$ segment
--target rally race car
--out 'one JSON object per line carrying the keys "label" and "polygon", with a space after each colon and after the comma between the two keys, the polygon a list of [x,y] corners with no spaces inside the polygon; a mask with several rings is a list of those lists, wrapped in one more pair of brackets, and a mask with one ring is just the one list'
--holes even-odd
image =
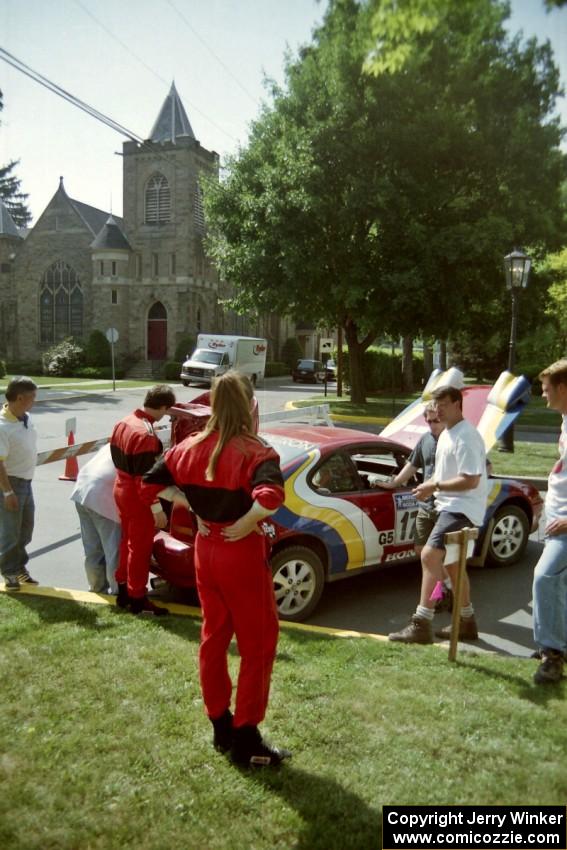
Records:
{"label": "rally race car", "polygon": [[[286,493],[285,504],[262,524],[271,542],[271,564],[278,610],[282,619],[302,621],[313,612],[322,594],[325,583],[414,558],[413,534],[418,506],[412,492],[417,480],[398,490],[382,490],[375,485],[392,477],[404,466],[412,446],[426,427],[422,418],[423,403],[419,404],[411,417],[406,410],[397,420],[399,433],[407,431],[404,443],[356,430],[321,426],[289,425],[260,432],[280,455]],[[488,505],[484,523],[470,563],[504,565],[515,563],[523,555],[530,533],[537,528],[543,501],[534,486],[509,479],[490,478]],[[169,531],[157,533],[154,548],[154,573],[175,587],[194,587],[193,542],[197,524],[191,513],[180,507],[173,508]],[[172,440],[177,441],[206,421],[206,411],[194,403],[175,407]],[[490,387],[465,389],[465,415],[476,424],[487,413]],[[470,404],[483,400],[474,413]],[[497,418],[504,419],[502,406]]]}

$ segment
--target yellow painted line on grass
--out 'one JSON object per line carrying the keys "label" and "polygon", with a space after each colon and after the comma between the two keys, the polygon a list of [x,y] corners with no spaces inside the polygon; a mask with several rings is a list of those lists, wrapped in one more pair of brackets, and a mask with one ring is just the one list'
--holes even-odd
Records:
{"label": "yellow painted line on grass", "polygon": [[[372,424],[385,425],[389,423],[390,419],[386,417],[358,416],[354,415],[329,413],[329,415],[332,421],[340,421],[364,424]],[[299,411],[303,408],[296,406],[296,402],[288,401],[285,405],[285,410],[295,410]]]}
{"label": "yellow painted line on grass", "polygon": [[[21,586],[20,591],[7,591],[2,584],[0,591],[11,597],[25,595],[38,596],[84,603],[116,606],[116,597],[91,592],[64,588],[41,586]],[[388,641],[387,636],[377,634],[299,623],[280,621],[280,626],[285,629],[304,631],[322,635],[344,638],[360,638],[364,637],[379,641]],[[163,603],[163,607],[167,607],[171,613],[201,619],[201,608],[175,603]],[[157,599],[151,598],[156,604],[160,604]]]}

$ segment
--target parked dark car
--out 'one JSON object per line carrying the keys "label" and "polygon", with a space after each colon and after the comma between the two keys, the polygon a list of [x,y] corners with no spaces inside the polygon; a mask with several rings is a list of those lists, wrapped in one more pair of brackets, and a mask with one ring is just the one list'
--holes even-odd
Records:
{"label": "parked dark car", "polygon": [[322,362],[318,360],[308,359],[300,359],[292,373],[293,382],[304,381],[302,382],[321,383],[325,380],[325,368]]}

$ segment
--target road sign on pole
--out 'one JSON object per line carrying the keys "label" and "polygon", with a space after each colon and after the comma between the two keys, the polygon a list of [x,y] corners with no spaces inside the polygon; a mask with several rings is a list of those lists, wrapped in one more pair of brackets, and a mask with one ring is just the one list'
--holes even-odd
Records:
{"label": "road sign on pole", "polygon": [[333,338],[320,338],[320,355],[326,354],[330,355],[332,351],[333,343]]}

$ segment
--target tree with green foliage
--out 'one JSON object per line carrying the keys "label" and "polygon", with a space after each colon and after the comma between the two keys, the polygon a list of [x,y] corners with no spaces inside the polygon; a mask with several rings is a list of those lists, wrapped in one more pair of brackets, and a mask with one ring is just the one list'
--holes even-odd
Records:
{"label": "tree with green foliage", "polygon": [[296,337],[289,337],[284,343],[281,350],[281,359],[288,367],[291,372],[295,367],[298,360],[304,355],[300,343]]}
{"label": "tree with green foliage", "polygon": [[[508,7],[499,0],[415,0],[436,11],[435,26],[409,31],[409,46],[395,68],[369,68],[370,60],[400,47],[400,37],[386,30],[378,47],[373,22],[377,10],[392,8],[392,0],[331,0],[324,21],[297,59],[287,58],[285,88],[271,87],[272,100],[252,126],[248,146],[228,161],[224,181],[208,184],[205,200],[210,229],[209,248],[223,275],[235,287],[234,307],[240,311],[277,311],[302,320],[342,326],[349,351],[351,398],[364,402],[363,353],[380,332],[406,336],[408,332],[446,337],[466,315],[469,304],[501,290],[501,256],[516,244],[536,246],[541,251],[559,244],[559,186],[564,170],[559,123],[552,115],[560,83],[549,46],[507,38],[503,25]],[[412,0],[394,4],[403,10]]]}
{"label": "tree with green foliage", "polygon": [[[32,216],[26,202],[29,195],[20,192],[21,180],[17,178],[13,172],[20,162],[12,160],[6,166],[0,166],[0,198],[5,204],[16,225],[23,227],[27,226],[32,220]],[[0,92],[0,113],[3,109],[3,99],[1,89]]]}

